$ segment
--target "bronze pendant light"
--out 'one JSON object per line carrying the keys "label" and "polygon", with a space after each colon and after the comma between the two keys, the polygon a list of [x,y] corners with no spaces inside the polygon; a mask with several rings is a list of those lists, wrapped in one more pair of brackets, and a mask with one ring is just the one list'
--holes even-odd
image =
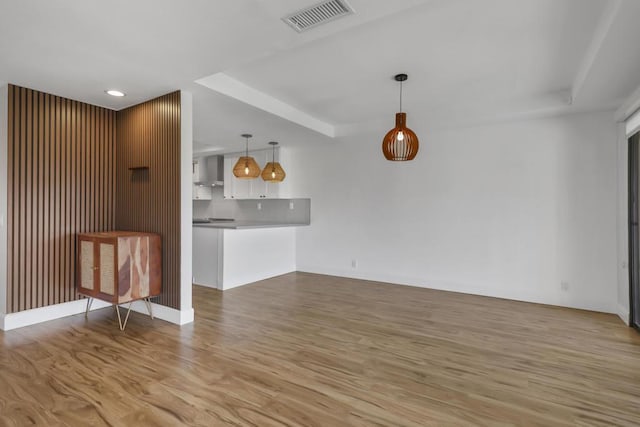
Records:
{"label": "bronze pendant light", "polygon": [[400,83],[400,112],[396,113],[396,126],[385,135],[382,144],[383,153],[387,160],[394,161],[404,161],[413,160],[418,152],[419,146],[418,138],[414,132],[406,126],[406,113],[402,112],[402,82],[406,81],[408,77],[407,74],[398,74],[393,78]]}
{"label": "bronze pendant light", "polygon": [[248,153],[248,140],[253,136],[250,134],[242,134],[241,136],[246,139],[246,143],[245,156],[240,157],[233,168],[233,172],[234,176],[240,179],[254,179],[261,175],[260,174],[261,169],[253,157],[250,157]]}
{"label": "bronze pendant light", "polygon": [[271,182],[276,183],[281,182],[286,178],[286,174],[279,162],[275,162],[275,148],[279,143],[272,141],[268,143],[272,146],[272,162],[267,163],[264,168],[261,175],[262,179],[267,182]]}

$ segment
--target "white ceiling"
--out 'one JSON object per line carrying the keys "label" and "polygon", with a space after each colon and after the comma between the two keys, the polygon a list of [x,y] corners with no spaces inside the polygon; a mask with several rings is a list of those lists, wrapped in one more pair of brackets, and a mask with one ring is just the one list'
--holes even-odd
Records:
{"label": "white ceiling", "polygon": [[[640,3],[636,0],[360,0],[348,0],[357,13],[299,35],[280,20],[282,16],[317,2],[313,0],[159,0],[113,1],[39,0],[17,1],[0,0],[0,80],[115,109],[123,108],[177,89],[188,90],[194,93],[194,137],[198,147],[220,147],[228,152],[241,146],[240,133],[253,132],[256,144],[266,146],[267,140],[278,140],[283,144],[329,143],[335,140],[305,127],[311,121],[282,119],[288,115],[262,104],[219,87],[226,96],[193,82],[219,72],[273,101],[271,105],[286,105],[299,116],[329,125],[339,135],[389,128],[398,104],[398,87],[391,77],[398,72],[408,72],[404,102],[410,120],[431,127],[448,126],[570,112],[614,108],[640,84]],[[103,91],[110,88],[122,89],[128,95],[121,99],[108,97]]]}

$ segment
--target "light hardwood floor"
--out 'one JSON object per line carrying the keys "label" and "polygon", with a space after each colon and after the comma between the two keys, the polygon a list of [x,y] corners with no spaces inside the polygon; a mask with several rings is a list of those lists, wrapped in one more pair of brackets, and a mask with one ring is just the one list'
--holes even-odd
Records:
{"label": "light hardwood floor", "polygon": [[640,336],[612,315],[423,289],[299,273],[294,273],[222,293],[194,286],[195,324],[180,327],[133,313],[125,332],[120,332],[111,308],[90,313],[88,322],[80,315],[0,334],[0,425],[29,425],[64,426],[89,425],[142,426],[146,425],[365,426],[481,425],[486,426],[581,426],[640,425]]}

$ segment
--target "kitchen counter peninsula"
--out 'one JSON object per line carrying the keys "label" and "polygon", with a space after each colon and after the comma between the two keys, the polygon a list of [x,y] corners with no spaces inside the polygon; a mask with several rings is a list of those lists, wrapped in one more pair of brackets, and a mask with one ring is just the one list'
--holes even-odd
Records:
{"label": "kitchen counter peninsula", "polygon": [[217,221],[193,224],[193,284],[225,290],[292,272],[296,270],[295,253],[295,237],[296,227],[310,225],[308,224],[258,221]]}

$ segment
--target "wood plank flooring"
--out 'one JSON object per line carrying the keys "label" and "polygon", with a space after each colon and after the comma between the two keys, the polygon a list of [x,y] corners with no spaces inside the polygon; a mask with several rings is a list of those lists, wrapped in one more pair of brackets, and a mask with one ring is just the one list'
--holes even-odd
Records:
{"label": "wood plank flooring", "polygon": [[91,312],[88,321],[80,315],[0,334],[0,426],[44,425],[49,426],[110,425],[116,426],[177,425],[225,426],[456,426],[640,426],[640,335],[611,315],[445,292],[302,273],[295,273],[223,292],[194,286],[195,324],[180,327],[133,312],[125,332],[120,332],[112,309]]}

